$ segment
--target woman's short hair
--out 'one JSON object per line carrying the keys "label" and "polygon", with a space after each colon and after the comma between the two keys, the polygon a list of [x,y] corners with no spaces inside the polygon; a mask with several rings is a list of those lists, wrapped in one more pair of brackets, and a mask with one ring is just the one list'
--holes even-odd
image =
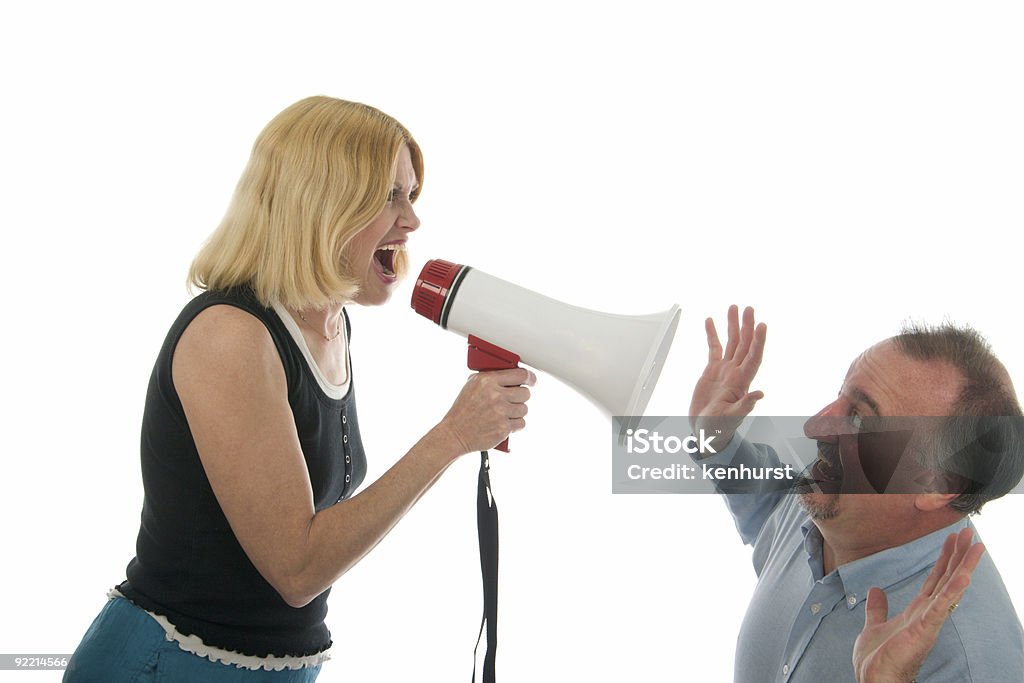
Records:
{"label": "woman's short hair", "polygon": [[[188,276],[189,284],[211,291],[249,284],[264,306],[276,302],[298,309],[323,307],[334,302],[351,300],[360,285],[346,259],[346,248],[352,238],[382,211],[392,188],[398,155],[403,145],[408,146],[419,187],[423,181],[423,164],[420,149],[408,130],[392,117],[368,105],[322,96],[303,98],[277,115],[260,133],[224,218],[193,260]],[[407,267],[402,252],[396,252],[396,273]]]}

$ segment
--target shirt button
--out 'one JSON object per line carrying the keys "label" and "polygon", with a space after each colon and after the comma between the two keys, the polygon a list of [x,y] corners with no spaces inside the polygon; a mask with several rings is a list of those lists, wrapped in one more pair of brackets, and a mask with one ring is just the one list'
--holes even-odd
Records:
{"label": "shirt button", "polygon": [[346,455],[345,457],[345,461],[346,463],[350,463],[351,461],[350,455]]}
{"label": "shirt button", "polygon": [[818,614],[821,608],[821,604],[819,603],[814,603],[810,608],[810,612],[813,614]]}
{"label": "shirt button", "polygon": [[342,423],[345,424],[347,423],[347,419],[346,415],[343,414],[342,417]]}
{"label": "shirt button", "polygon": [[852,606],[856,605],[857,601],[856,595],[851,595],[847,597],[847,601],[848,605]]}
{"label": "shirt button", "polygon": [[346,483],[349,483],[351,478],[350,475],[346,474],[345,479]]}
{"label": "shirt button", "polygon": [[344,436],[343,434],[343,443],[348,443],[348,437],[346,433]]}
{"label": "shirt button", "polygon": [[788,676],[789,670],[789,668],[788,664],[784,664],[782,669],[783,673],[783,674]]}

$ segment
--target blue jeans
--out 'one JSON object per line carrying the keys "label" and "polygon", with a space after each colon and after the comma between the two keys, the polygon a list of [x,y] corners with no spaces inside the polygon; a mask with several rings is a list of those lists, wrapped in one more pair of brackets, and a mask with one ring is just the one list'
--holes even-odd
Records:
{"label": "blue jeans", "polygon": [[181,649],[176,642],[168,640],[162,627],[148,614],[125,598],[118,597],[109,600],[91,625],[69,662],[63,679],[64,683],[227,683],[231,682],[244,683],[313,683],[319,674],[320,666],[294,670],[269,671],[244,669],[198,656]]}

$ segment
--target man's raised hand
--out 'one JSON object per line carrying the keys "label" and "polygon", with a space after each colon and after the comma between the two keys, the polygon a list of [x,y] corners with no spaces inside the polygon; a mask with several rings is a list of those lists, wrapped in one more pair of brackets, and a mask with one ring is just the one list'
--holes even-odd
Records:
{"label": "man's raised hand", "polygon": [[755,325],[754,310],[750,307],[744,308],[741,326],[737,305],[732,305],[727,312],[728,338],[724,351],[712,318],[705,320],[708,346],[708,363],[695,387],[689,413],[692,427],[695,433],[700,429],[721,431],[721,441],[726,444],[731,440],[735,430],[764,394],[760,391],[749,392],[750,385],[760,366],[766,339],[767,327],[764,323]]}

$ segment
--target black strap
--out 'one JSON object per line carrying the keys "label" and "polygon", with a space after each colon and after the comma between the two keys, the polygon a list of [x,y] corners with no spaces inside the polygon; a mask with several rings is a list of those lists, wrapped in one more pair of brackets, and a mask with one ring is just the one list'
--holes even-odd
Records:
{"label": "black strap", "polygon": [[482,672],[482,683],[495,683],[495,659],[497,647],[497,600],[498,578],[498,510],[491,491],[489,475],[489,459],[487,451],[481,451],[481,465],[478,480],[477,512],[479,545],[484,602],[483,615],[474,654],[473,683],[476,683],[476,656],[485,625],[487,636],[486,650]]}

